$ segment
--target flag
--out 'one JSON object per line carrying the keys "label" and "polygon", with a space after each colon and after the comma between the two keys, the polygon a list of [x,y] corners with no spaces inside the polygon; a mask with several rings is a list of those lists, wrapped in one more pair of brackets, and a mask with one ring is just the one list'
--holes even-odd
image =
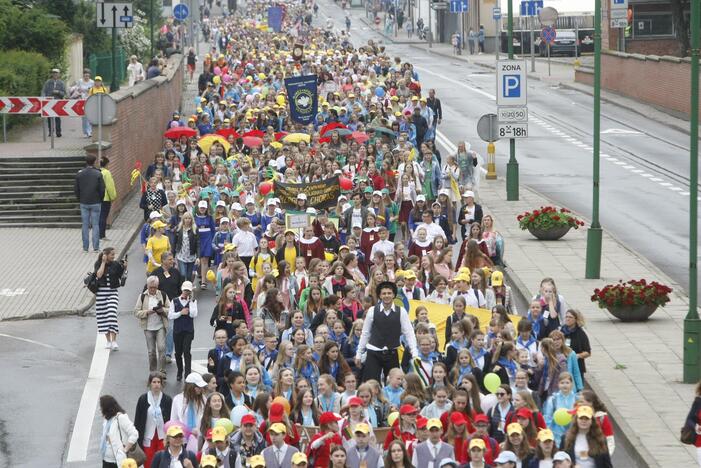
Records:
{"label": "flag", "polygon": [[289,99],[290,115],[293,121],[304,124],[311,124],[318,112],[317,75],[307,75],[303,76],[291,77],[284,80],[287,93]]}
{"label": "flag", "polygon": [[458,183],[455,179],[452,174],[450,175],[450,179],[451,189],[452,189],[456,199],[459,200],[461,199],[461,195]]}

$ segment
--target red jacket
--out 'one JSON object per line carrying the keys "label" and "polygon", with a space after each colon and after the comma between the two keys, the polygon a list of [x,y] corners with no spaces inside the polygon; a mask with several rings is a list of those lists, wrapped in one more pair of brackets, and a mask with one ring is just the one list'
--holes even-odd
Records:
{"label": "red jacket", "polygon": [[[486,464],[489,465],[494,466],[494,459],[498,457],[500,451],[499,444],[496,440],[488,436],[480,437],[484,441],[486,448],[484,454],[484,459]],[[469,441],[473,439],[471,438],[463,445],[466,450],[465,456],[469,458],[469,454],[467,454],[467,449],[469,446]]]}
{"label": "red jacket", "polygon": [[330,461],[330,449],[332,445],[343,445],[343,440],[338,434],[334,434],[333,437],[326,439],[323,445],[316,449],[312,448],[313,443],[325,435],[325,433],[319,432],[312,437],[307,452],[307,456],[311,459],[313,459],[313,468],[328,468]]}
{"label": "red jacket", "polygon": [[386,438],[384,442],[384,450],[388,450],[391,442],[396,439],[397,440],[403,441],[406,446],[410,441],[417,439],[415,433],[404,432],[400,432],[399,419],[392,425],[392,430],[388,432]]}
{"label": "red jacket", "polygon": [[[467,433],[471,434],[475,432],[475,429],[471,422],[477,413],[473,410],[471,415],[467,415],[463,412],[463,416],[466,416],[467,421],[466,425]],[[443,429],[443,436],[447,430],[450,416],[454,411],[449,411],[451,412],[446,412],[441,415],[440,419],[442,424]]]}
{"label": "red jacket", "polygon": [[300,239],[299,246],[300,255],[304,258],[307,265],[308,266],[311,259],[316,258],[323,260],[325,259],[324,254],[324,248],[322,243],[316,236],[311,239]]}

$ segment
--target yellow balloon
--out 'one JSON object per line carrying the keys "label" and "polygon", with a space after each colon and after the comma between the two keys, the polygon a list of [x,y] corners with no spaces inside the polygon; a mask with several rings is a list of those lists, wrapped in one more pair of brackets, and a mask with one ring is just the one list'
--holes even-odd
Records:
{"label": "yellow balloon", "polygon": [[211,282],[214,282],[216,279],[216,275],[214,271],[213,270],[209,270],[206,275],[206,279]]}
{"label": "yellow balloon", "polygon": [[572,416],[566,408],[558,408],[553,414],[553,419],[555,423],[561,426],[567,426],[572,420]]}
{"label": "yellow balloon", "polygon": [[222,79],[218,76],[214,76],[216,77],[213,77],[213,83],[216,85],[220,84],[221,80]]}
{"label": "yellow balloon", "polygon": [[497,374],[493,373],[489,373],[484,376],[484,385],[487,390],[491,393],[495,393],[501,384],[501,379]]}
{"label": "yellow balloon", "polygon": [[281,95],[279,95],[276,97],[276,101],[278,105],[283,106],[285,105],[286,101],[285,102],[285,97]]}
{"label": "yellow balloon", "polygon": [[390,413],[387,418],[388,425],[391,427],[398,418],[399,417],[399,413],[395,411],[395,412]]}

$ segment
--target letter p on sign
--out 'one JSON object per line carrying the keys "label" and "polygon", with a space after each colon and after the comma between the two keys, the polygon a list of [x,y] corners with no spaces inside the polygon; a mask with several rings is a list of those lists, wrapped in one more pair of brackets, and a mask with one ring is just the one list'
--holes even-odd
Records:
{"label": "letter p on sign", "polygon": [[520,75],[503,75],[503,96],[506,98],[517,98],[521,97],[521,92]]}

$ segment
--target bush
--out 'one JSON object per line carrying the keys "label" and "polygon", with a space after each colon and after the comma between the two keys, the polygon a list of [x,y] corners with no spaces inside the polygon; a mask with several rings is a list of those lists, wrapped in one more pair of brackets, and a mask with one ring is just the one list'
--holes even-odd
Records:
{"label": "bush", "polygon": [[38,52],[48,57],[52,64],[56,65],[62,62],[69,30],[66,24],[59,18],[50,16],[41,8],[22,9],[15,6],[8,0],[0,0],[0,50],[8,50],[17,49]]}
{"label": "bush", "polygon": [[48,79],[51,66],[48,59],[39,53],[16,50],[10,50],[0,54],[0,95],[7,96],[39,96],[41,92],[44,82]]}

